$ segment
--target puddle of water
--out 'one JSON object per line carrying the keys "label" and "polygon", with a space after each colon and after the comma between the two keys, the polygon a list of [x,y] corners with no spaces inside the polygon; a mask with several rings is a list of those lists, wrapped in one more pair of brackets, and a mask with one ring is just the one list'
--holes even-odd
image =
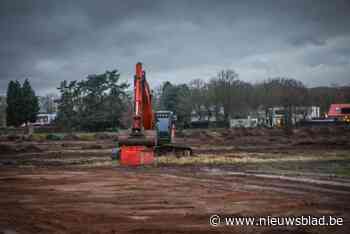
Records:
{"label": "puddle of water", "polygon": [[130,218],[136,220],[146,220],[150,218],[149,216],[127,216]]}

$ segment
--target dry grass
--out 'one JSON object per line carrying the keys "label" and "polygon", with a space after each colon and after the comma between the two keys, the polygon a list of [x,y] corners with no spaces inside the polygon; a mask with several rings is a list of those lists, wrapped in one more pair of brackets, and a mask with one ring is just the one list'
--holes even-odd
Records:
{"label": "dry grass", "polygon": [[157,158],[157,163],[161,164],[190,165],[212,165],[246,163],[262,163],[285,162],[304,162],[313,161],[346,160],[350,160],[350,152],[342,151],[338,151],[331,153],[309,153],[290,155],[279,154],[257,153],[248,153],[222,154],[218,155],[210,154],[199,155],[195,157],[184,157],[166,156]]}

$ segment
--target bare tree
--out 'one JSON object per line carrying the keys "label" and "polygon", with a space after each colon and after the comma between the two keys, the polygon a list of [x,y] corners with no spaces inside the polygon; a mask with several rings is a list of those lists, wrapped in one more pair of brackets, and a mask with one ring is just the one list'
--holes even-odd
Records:
{"label": "bare tree", "polygon": [[190,95],[189,102],[191,103],[192,109],[193,110],[195,111],[199,118],[199,120],[202,120],[205,115],[209,115],[208,110],[208,106],[207,93],[206,91],[207,87],[206,82],[201,79],[193,79],[189,84],[190,91]]}

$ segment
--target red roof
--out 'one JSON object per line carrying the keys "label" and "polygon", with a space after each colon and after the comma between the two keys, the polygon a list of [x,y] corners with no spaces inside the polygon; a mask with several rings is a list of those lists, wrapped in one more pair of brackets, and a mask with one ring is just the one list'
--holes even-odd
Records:
{"label": "red roof", "polygon": [[[331,117],[342,117],[348,115],[350,115],[350,104],[331,104],[330,108],[329,109],[328,116]],[[344,110],[345,109],[347,110]]]}

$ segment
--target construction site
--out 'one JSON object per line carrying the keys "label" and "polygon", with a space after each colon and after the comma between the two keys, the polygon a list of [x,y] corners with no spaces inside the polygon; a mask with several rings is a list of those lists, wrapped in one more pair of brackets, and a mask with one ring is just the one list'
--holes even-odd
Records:
{"label": "construction site", "polygon": [[[278,129],[189,130],[177,133],[176,140],[185,142],[193,148],[193,156],[168,155],[155,158],[154,164],[140,167],[124,167],[111,160],[111,151],[115,144],[115,135],[102,134],[80,135],[66,135],[62,140],[20,139],[9,141],[3,138],[0,145],[1,153],[0,191],[1,195],[0,224],[1,233],[256,233],[348,233],[350,213],[350,181],[349,177],[350,165],[349,151],[350,147],[350,128],[308,128],[295,130],[288,134]],[[209,217],[214,214],[233,216],[299,216],[304,215],[321,216],[328,215],[344,218],[343,226],[280,226],[276,227],[234,226],[223,225],[214,227],[209,224]]]}
{"label": "construction site", "polygon": [[[350,130],[348,122],[348,105],[331,105],[330,118],[306,120],[307,126],[293,126],[287,110],[281,117],[282,127],[258,127],[186,128],[176,129],[178,119],[172,110],[156,110],[152,94],[142,63],[136,63],[133,85],[132,111],[126,115],[130,124],[129,128],[106,132],[81,132],[41,133],[35,132],[46,128],[27,123],[24,127],[2,129],[0,140],[0,196],[0,231],[5,234],[22,233],[218,233],[344,233],[348,233],[350,210]],[[99,82],[103,77],[96,76],[87,80]],[[82,98],[98,97],[94,94]],[[99,113],[95,108],[92,113]]]}
{"label": "construction site", "polygon": [[163,0],[159,1],[115,0],[110,1],[82,0],[69,1],[1,0],[0,8],[0,234],[190,234],[195,233],[280,234],[346,234],[350,233],[350,28],[349,22],[350,0],[293,1],[284,0],[244,1]]}

